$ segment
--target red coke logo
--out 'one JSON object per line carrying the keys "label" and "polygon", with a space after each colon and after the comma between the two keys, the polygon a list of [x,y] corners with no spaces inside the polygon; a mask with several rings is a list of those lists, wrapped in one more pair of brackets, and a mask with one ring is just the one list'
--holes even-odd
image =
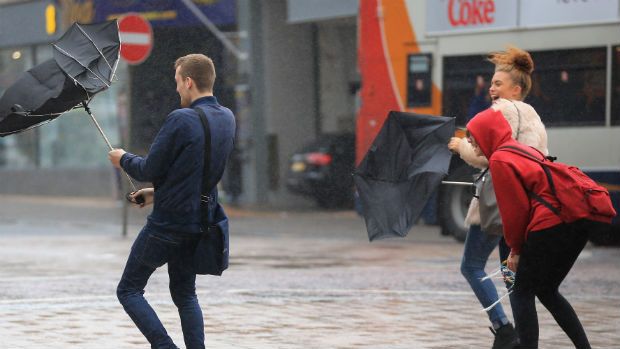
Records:
{"label": "red coke logo", "polygon": [[494,23],[495,4],[493,0],[449,0],[448,9],[448,14],[450,23],[453,27],[462,26],[474,26],[480,24],[490,24]]}

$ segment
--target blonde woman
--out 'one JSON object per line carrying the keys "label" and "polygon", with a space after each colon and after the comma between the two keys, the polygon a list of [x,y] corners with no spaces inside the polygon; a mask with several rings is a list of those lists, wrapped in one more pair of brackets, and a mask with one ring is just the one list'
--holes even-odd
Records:
{"label": "blonde woman", "polygon": [[[525,144],[535,147],[548,155],[546,130],[540,118],[534,109],[528,104],[521,102],[528,94],[532,86],[531,75],[534,68],[534,64],[528,52],[515,47],[510,47],[505,51],[489,53],[488,60],[495,64],[495,72],[492,79],[489,93],[493,102],[492,108],[501,111],[509,123],[513,131],[512,137]],[[500,245],[500,257],[502,261],[508,258],[509,250],[503,241],[501,232],[483,232],[480,226],[480,215],[478,198],[474,198],[470,205],[466,219],[466,224],[470,226],[465,243],[461,266],[461,272],[470,285],[476,296],[485,309],[498,301],[498,294],[492,280],[480,281],[487,276],[484,270],[489,257],[496,246]],[[487,311],[495,338],[492,349],[511,348],[517,341],[517,334],[505,313],[501,304],[498,304]],[[449,149],[458,154],[466,162],[472,166],[482,170],[488,168],[488,160],[483,156],[478,156],[470,144],[464,139],[453,137],[448,145]]]}

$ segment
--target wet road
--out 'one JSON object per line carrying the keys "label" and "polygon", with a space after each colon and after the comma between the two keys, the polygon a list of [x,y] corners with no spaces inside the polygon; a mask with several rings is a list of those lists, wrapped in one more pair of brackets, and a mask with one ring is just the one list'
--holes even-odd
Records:
{"label": "wet road", "polygon": [[[440,235],[435,227],[417,226],[408,238],[368,243],[362,221],[352,212],[275,212],[232,209],[231,268],[221,277],[201,276],[198,281],[199,296],[204,312],[208,348],[487,348],[492,342],[487,319],[458,270],[462,245]],[[100,202],[91,200],[0,197],[0,330],[0,348],[145,348],[149,346],[116,301],[115,289],[133,238],[144,221],[145,211],[131,210],[129,238],[120,237],[120,209],[115,202]],[[561,289],[580,315],[594,348],[620,348],[620,249],[588,246]],[[183,343],[177,314],[167,292],[167,277],[165,269],[156,271],[146,291],[146,296],[158,312],[172,337],[180,347]],[[570,348],[570,342],[543,307],[539,306],[541,329],[541,348]],[[494,253],[489,272],[498,263]]]}

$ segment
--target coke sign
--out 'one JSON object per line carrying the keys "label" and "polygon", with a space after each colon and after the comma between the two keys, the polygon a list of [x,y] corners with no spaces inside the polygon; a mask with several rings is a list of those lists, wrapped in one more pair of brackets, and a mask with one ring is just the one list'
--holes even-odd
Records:
{"label": "coke sign", "polygon": [[450,24],[454,27],[461,26],[475,26],[481,24],[490,24],[494,23],[495,5],[495,0],[450,0],[448,6],[448,16]]}
{"label": "coke sign", "polygon": [[511,0],[426,0],[426,17],[427,35],[436,35],[485,30],[503,30],[517,28],[518,7],[519,1]]}

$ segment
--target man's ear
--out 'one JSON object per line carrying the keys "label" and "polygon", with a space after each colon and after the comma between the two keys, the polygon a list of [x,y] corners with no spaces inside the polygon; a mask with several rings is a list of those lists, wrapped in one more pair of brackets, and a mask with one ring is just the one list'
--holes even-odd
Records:
{"label": "man's ear", "polygon": [[193,81],[190,77],[186,77],[188,78],[185,78],[185,82],[186,86],[187,89],[191,89],[191,88],[193,85]]}

